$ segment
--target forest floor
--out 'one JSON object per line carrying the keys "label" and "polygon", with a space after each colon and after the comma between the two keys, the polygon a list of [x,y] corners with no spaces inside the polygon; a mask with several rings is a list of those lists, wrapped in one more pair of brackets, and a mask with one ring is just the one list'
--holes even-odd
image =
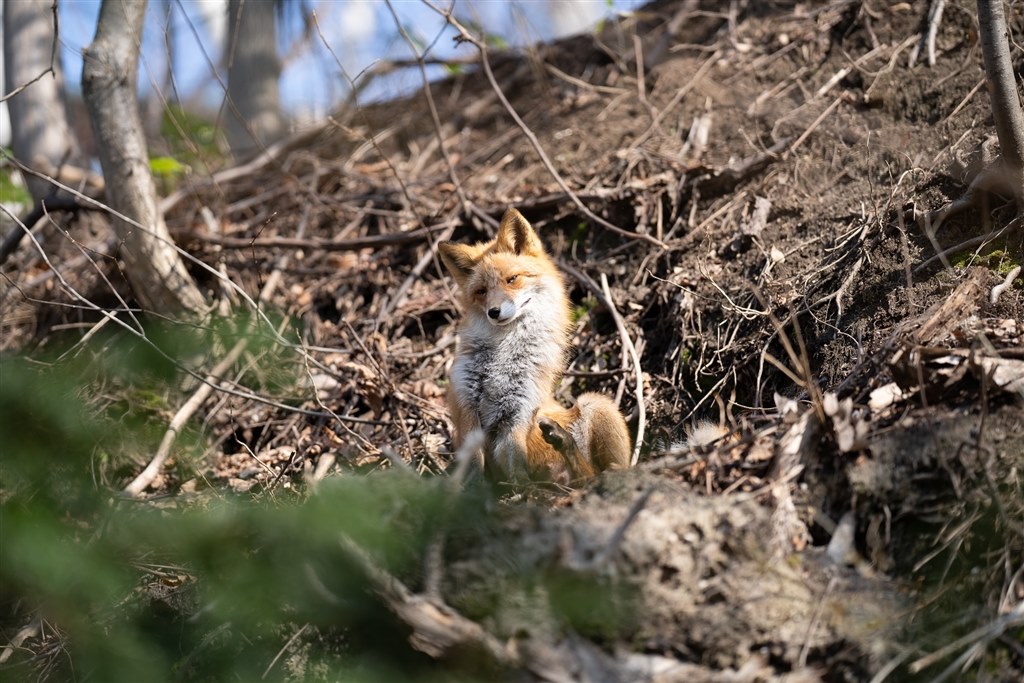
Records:
{"label": "forest floor", "polygon": [[[993,130],[972,2],[948,2],[937,36],[936,64],[907,65],[925,24],[922,2],[740,2],[659,2],[596,32],[511,55],[489,53],[495,83],[472,67],[408,99],[340,112],[329,124],[280,143],[239,169],[185,177],[163,206],[178,246],[225,275],[272,315],[253,321],[243,363],[213,380],[239,392],[218,392],[192,417],[191,457],[176,452],[141,496],[158,506],[203,505],[204,496],[300,497],[327,480],[375,479],[377,470],[408,469],[429,478],[446,473],[453,458],[444,398],[460,310],[435,252],[438,240],[486,241],[507,206],[519,208],[566,269],[575,313],[574,353],[560,391],[564,402],[586,390],[616,396],[636,435],[643,405],[643,447],[638,466],[571,491],[536,486],[482,505],[492,520],[485,532],[464,530],[424,549],[426,569],[386,576],[371,553],[346,548],[398,625],[389,647],[406,647],[478,680],[683,681],[1022,680],[1024,658],[1024,285],[994,289],[1024,258],[1024,236],[1012,200],[992,194],[936,226],[933,212],[962,197],[983,163]],[[93,328],[95,312],[52,306],[69,298],[37,251],[24,247],[5,267],[3,348],[32,356]],[[79,292],[104,306],[129,293],[113,262],[53,235],[45,248]],[[332,636],[326,628],[277,633],[292,679],[318,679],[303,663]],[[121,490],[144,468],[152,451],[101,473],[101,485]],[[79,244],[110,254],[110,234],[83,219],[68,228]],[[244,309],[246,304],[209,271],[191,267],[203,289]],[[708,445],[685,443],[698,420],[724,426],[728,436]],[[162,396],[169,405],[148,418],[158,438],[189,392]],[[375,647],[349,633],[337,637],[348,656]],[[617,317],[638,352],[642,383],[621,341]],[[147,599],[169,603],[167,581],[152,579]],[[115,384],[95,393],[97,402],[123,400],[126,387]],[[227,353],[225,344],[210,344],[206,373]],[[545,582],[521,580],[526,569],[543,572]],[[45,633],[21,645],[39,652]]]}

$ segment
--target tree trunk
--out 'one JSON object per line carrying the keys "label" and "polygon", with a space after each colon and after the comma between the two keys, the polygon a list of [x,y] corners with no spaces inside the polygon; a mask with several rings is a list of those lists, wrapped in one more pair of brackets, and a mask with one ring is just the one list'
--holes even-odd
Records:
{"label": "tree trunk", "polygon": [[[27,166],[48,170],[66,162],[81,166],[81,152],[69,125],[64,97],[64,84],[56,42],[54,0],[5,0],[3,15],[5,88],[9,92],[30,82],[25,89],[7,101],[11,124],[11,144],[15,158]],[[26,183],[35,203],[53,194],[54,186],[42,179],[27,175]],[[38,78],[52,68],[52,72]]]}
{"label": "tree trunk", "polygon": [[1024,200],[1024,119],[1009,51],[1009,37],[1004,15],[1003,0],[978,0],[979,30],[985,71],[989,86],[994,119],[1002,157],[1007,168],[1013,175],[1013,184],[1019,207]]}
{"label": "tree trunk", "polygon": [[281,69],[276,46],[275,2],[268,0],[228,0],[228,90],[229,102],[226,126],[226,135],[232,151],[237,157],[245,157],[281,138],[285,132],[284,116],[281,109],[278,85]]}
{"label": "tree trunk", "polygon": [[146,6],[145,0],[103,0],[95,38],[85,52],[82,79],[83,93],[98,146],[101,164],[106,182],[106,196],[111,208],[145,227],[141,228],[112,216],[113,227],[120,241],[120,253],[125,262],[125,272],[137,298],[146,309],[172,315],[184,313],[200,316],[205,310],[203,297],[192,280],[175,248],[158,207],[136,95],[139,49]]}

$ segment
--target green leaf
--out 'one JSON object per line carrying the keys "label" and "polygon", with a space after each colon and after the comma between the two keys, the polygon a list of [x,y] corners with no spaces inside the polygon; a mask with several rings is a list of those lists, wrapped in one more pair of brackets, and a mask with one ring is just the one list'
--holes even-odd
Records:
{"label": "green leaf", "polygon": [[172,157],[164,156],[150,158],[150,166],[151,172],[155,175],[165,177],[170,177],[183,174],[188,168]]}

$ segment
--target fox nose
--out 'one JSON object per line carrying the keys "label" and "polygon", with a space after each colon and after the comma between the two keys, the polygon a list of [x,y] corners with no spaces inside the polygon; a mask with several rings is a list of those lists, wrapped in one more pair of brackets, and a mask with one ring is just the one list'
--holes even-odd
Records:
{"label": "fox nose", "polygon": [[497,307],[493,307],[488,310],[488,315],[490,319],[496,320],[500,317],[500,309]]}

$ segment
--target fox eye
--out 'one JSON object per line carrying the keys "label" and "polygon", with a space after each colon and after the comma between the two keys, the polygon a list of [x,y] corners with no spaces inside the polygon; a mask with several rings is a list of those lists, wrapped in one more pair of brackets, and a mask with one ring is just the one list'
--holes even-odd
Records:
{"label": "fox eye", "polygon": [[506,283],[510,285],[514,283],[515,283],[519,276],[517,275],[513,275],[509,277],[508,277],[506,281]]}
{"label": "fox eye", "polygon": [[482,288],[477,288],[473,293],[477,296],[484,296],[486,293],[486,288],[480,287]]}

